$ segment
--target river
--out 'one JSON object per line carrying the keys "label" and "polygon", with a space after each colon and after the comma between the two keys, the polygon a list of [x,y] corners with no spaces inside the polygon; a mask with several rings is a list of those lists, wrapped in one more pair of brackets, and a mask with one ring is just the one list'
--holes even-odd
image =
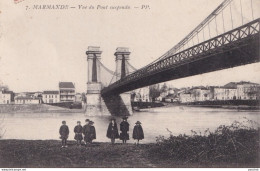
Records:
{"label": "river", "polygon": [[[149,109],[138,112],[134,112],[134,114],[127,119],[130,124],[130,137],[131,137],[134,125],[137,120],[141,121],[145,136],[145,138],[141,143],[148,143],[155,142],[157,136],[162,135],[166,137],[170,135],[169,131],[171,131],[173,135],[184,134],[191,135],[191,130],[204,132],[208,128],[212,131],[220,125],[229,125],[235,121],[244,121],[247,119],[260,122],[259,111],[240,111],[233,109],[210,108],[192,107],[186,107],[175,106],[171,107],[166,107]],[[62,121],[65,119],[70,130],[69,140],[73,140],[74,136],[73,129],[79,119],[84,125],[84,120],[87,118],[95,122],[94,125],[96,127],[97,137],[95,141],[102,142],[109,142],[109,140],[106,136],[106,132],[110,117],[111,116],[90,116],[80,113],[32,113],[28,114],[20,113],[15,114],[4,114],[3,125],[5,132],[3,139],[21,139],[36,140],[59,139],[58,131]],[[116,117],[118,125],[121,121],[121,118]],[[134,142],[131,138],[128,142]]]}

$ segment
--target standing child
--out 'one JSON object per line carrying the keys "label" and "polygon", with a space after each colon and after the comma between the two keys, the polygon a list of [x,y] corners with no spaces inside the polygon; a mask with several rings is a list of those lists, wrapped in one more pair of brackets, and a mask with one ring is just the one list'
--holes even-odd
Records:
{"label": "standing child", "polygon": [[90,126],[90,142],[91,144],[93,140],[96,139],[96,133],[94,125],[93,127],[94,122],[92,121],[89,122]]}
{"label": "standing child", "polygon": [[143,130],[141,124],[140,120],[139,122],[138,120],[135,124],[137,125],[134,126],[133,135],[133,139],[137,140],[137,144],[139,144],[139,140],[140,140],[144,139],[144,135]]}
{"label": "standing child", "polygon": [[86,123],[83,127],[84,140],[85,140],[86,145],[90,144],[91,140],[90,142],[91,139],[90,138],[90,123],[89,125],[90,120],[88,119],[86,119],[85,122]]}
{"label": "standing child", "polygon": [[67,141],[69,133],[69,129],[67,125],[66,126],[66,121],[62,121],[62,125],[59,130],[61,141],[62,139],[62,148],[65,147],[67,148],[68,146],[67,145]]}
{"label": "standing child", "polygon": [[112,146],[115,142],[115,139],[119,138],[118,130],[116,122],[115,123],[116,119],[114,118],[112,118],[107,130],[107,137],[111,139]]}
{"label": "standing child", "polygon": [[129,123],[127,121],[128,117],[124,116],[122,119],[124,120],[120,123],[120,132],[121,130],[120,136],[120,140],[122,140],[123,144],[126,143],[127,140],[129,140],[129,133],[128,135],[129,127]]}
{"label": "standing child", "polygon": [[77,142],[77,145],[81,145],[81,142],[83,138],[82,136],[83,128],[81,125],[81,122],[79,121],[77,121],[77,125],[74,127],[74,131],[75,135],[74,138]]}

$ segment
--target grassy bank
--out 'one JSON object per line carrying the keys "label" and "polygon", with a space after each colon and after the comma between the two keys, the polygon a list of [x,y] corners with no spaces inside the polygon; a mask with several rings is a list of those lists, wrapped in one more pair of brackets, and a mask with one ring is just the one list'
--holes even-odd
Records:
{"label": "grassy bank", "polygon": [[247,167],[245,168],[259,167],[259,140],[260,130],[258,126],[254,127],[255,122],[249,121],[250,126],[247,126],[243,123],[235,122],[230,126],[220,126],[216,131],[212,132],[206,130],[203,134],[194,132],[192,136],[183,135],[175,136],[172,135],[167,138],[161,136],[157,138],[157,142],[152,144],[142,144],[137,146],[133,144],[118,144],[112,145],[109,143],[100,143],[96,142],[91,146],[76,146],[75,141],[69,141],[68,148],[61,148],[60,141],[50,140],[46,140],[42,141],[38,140],[0,140],[0,167],[19,167],[17,168],[32,167]]}
{"label": "grassy bank", "polygon": [[124,145],[120,144],[112,145],[108,143],[95,143],[90,147],[76,146],[74,141],[69,141],[68,148],[61,148],[60,149],[61,145],[59,141],[48,140],[42,141],[20,140],[0,140],[0,167],[16,167],[20,168],[27,167],[151,167],[155,166],[145,157],[145,150],[147,149],[147,145],[136,146],[132,144],[128,144]]}
{"label": "grassy bank", "polygon": [[260,151],[259,143],[260,137],[260,131],[259,124],[253,121],[248,120],[244,122],[239,122],[235,121],[232,125],[228,126],[223,125],[219,126],[213,133],[206,129],[203,133],[199,133],[192,131],[192,136],[182,135],[174,136],[172,135],[167,138],[161,136],[157,137],[157,144],[151,147],[148,152],[150,157],[154,159],[154,163],[158,162],[160,163],[162,162],[169,166],[174,160],[174,163],[187,164],[198,164],[199,166],[214,167],[259,167]]}

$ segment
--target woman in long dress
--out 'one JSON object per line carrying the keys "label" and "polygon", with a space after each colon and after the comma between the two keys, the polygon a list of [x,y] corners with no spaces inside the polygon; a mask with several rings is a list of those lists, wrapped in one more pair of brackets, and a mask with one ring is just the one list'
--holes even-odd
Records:
{"label": "woman in long dress", "polygon": [[142,122],[138,121],[134,124],[137,124],[134,126],[133,133],[133,139],[137,140],[137,142],[135,143],[139,144],[139,140],[145,139],[144,138],[144,133],[142,128],[141,123]]}
{"label": "woman in long dress", "polygon": [[129,123],[127,122],[127,118],[125,115],[122,119],[124,120],[120,123],[120,132],[121,130],[120,136],[120,140],[122,140],[123,144],[126,143],[127,140],[129,140],[129,133],[128,135],[129,127]]}
{"label": "woman in long dress", "polygon": [[111,139],[111,143],[113,144],[115,143],[115,139],[119,138],[118,130],[117,125],[115,118],[112,118],[110,123],[109,124],[107,131],[107,135],[106,136]]}

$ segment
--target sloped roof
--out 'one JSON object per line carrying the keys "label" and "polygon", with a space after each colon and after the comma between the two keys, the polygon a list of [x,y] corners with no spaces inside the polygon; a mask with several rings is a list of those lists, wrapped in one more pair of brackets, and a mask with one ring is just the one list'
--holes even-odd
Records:
{"label": "sloped roof", "polygon": [[237,83],[233,82],[231,82],[225,85],[223,86],[226,88],[237,88]]}
{"label": "sloped roof", "polygon": [[11,91],[2,91],[3,94],[13,94],[15,92]]}
{"label": "sloped roof", "polygon": [[37,97],[23,96],[18,96],[16,97],[15,98],[15,99],[20,100],[35,100],[33,99],[38,100],[41,99]]}
{"label": "sloped roof", "polygon": [[75,88],[74,84],[71,82],[59,82],[59,88]]}
{"label": "sloped roof", "polygon": [[236,84],[238,85],[247,84],[260,85],[258,83],[248,82],[250,81],[246,82],[248,81],[241,81]]}
{"label": "sloped roof", "polygon": [[43,91],[43,94],[59,94],[59,91]]}

